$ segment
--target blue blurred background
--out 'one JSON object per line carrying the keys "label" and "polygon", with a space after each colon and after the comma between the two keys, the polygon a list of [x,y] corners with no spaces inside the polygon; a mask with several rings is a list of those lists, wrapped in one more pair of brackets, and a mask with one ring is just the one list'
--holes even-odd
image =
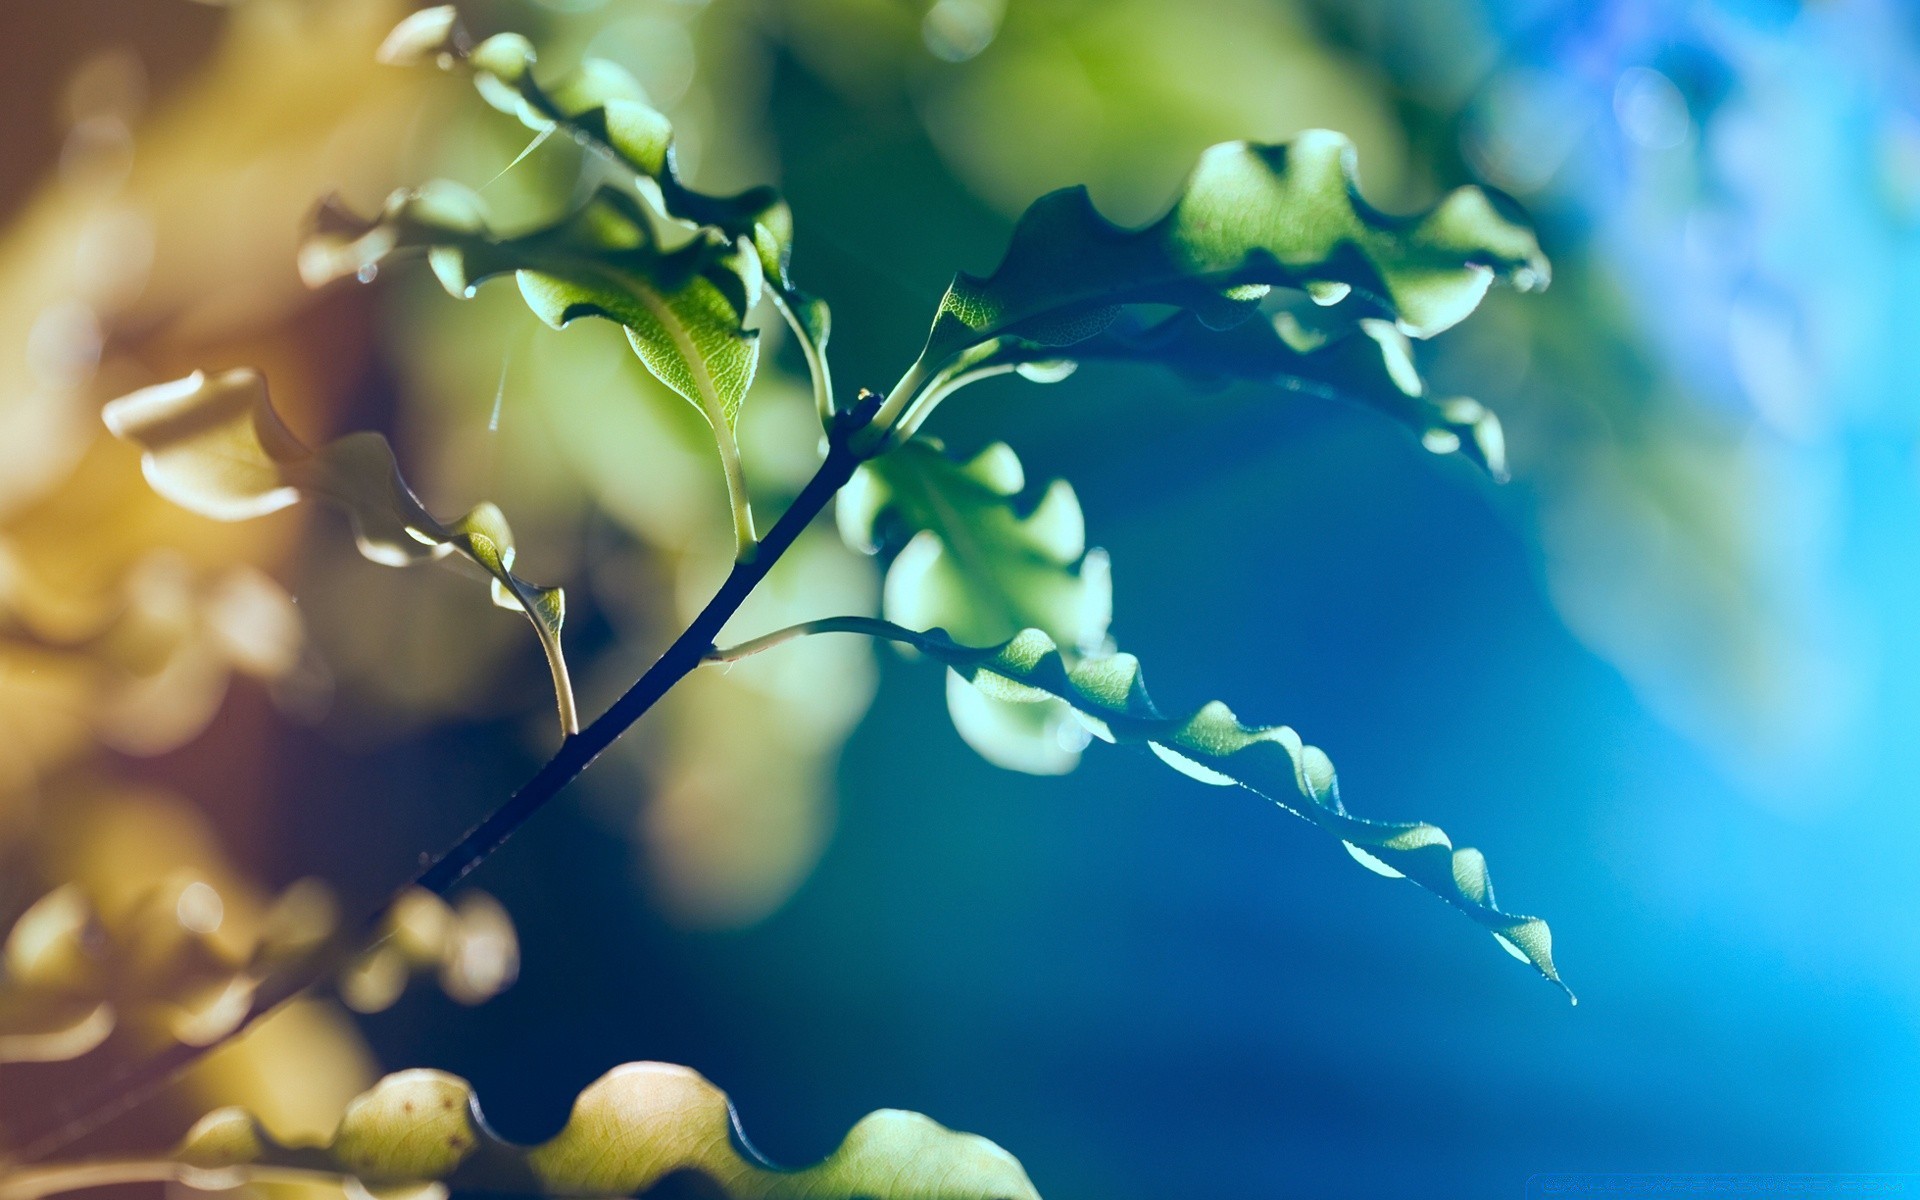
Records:
{"label": "blue blurred background", "polygon": [[[685,1061],[729,1090],[756,1145],[779,1162],[812,1161],[869,1108],[912,1107],[1013,1149],[1045,1196],[1518,1197],[1540,1171],[1920,1171],[1920,367],[1920,12],[1895,0],[1494,3],[1477,0],[500,0],[471,19],[624,62],[678,123],[695,180],[716,189],[777,177],[797,212],[796,276],[834,305],[837,377],[881,387],[912,354],[951,271],[989,268],[1028,198],[1082,180],[1117,220],[1153,217],[1203,146],[1330,125],[1354,136],[1368,198],[1403,211],[1463,182],[1505,189],[1536,217],[1556,278],[1544,296],[1502,294],[1418,353],[1440,390],[1475,395],[1503,416],[1515,479],[1502,486],[1364,410],[1093,365],[1053,388],[994,380],[942,409],[932,431],[960,450],[1009,440],[1035,480],[1070,479],[1116,572],[1116,632],[1171,707],[1224,696],[1247,718],[1289,722],[1332,755],[1356,813],[1432,820],[1487,854],[1505,907],[1547,917],[1577,1008],[1417,889],[1360,872],[1338,847],[1251,795],[1208,788],[1099,744],[1065,779],[999,772],[953,735],[933,668],[860,650],[801,700],[846,709],[789,761],[699,787],[657,771],[678,743],[751,760],[759,743],[695,738],[687,717],[629,743],[479,875],[519,922],[525,966],[514,990],[472,1011],[423,991],[362,1025],[379,1061],[463,1073],[507,1136],[544,1137],[582,1085],[624,1059]],[[574,626],[600,699],[670,634],[671,601],[715,549],[671,536],[676,465],[655,455],[687,422],[600,333],[536,334],[511,300],[459,305],[403,279],[290,336],[356,347],[327,419],[392,429],[451,508],[472,493],[499,497],[560,582],[590,577]],[[243,716],[216,717],[211,744],[124,767],[186,791],[262,878],[329,877],[350,897],[372,897],[503,795],[545,752],[542,696],[473,705],[471,674],[437,685],[410,659],[405,689],[351,663],[394,664],[318,575],[344,570],[339,528],[320,522],[287,579],[335,659],[340,688],[318,723],[277,718],[251,802],[207,785]],[[362,202],[413,172],[486,180],[520,150],[521,134],[449,92],[404,100],[447,114],[412,130]],[[220,41],[220,17],[180,5],[189,34],[142,32],[157,104]],[[542,413],[556,391],[582,406],[653,405],[641,426],[586,425],[633,455],[582,475],[579,425]],[[33,0],[50,45],[92,54],[99,31]],[[504,635],[494,676],[538,680],[530,649]],[[870,567],[834,559],[834,587],[870,597]],[[509,203],[566,176],[531,160]],[[492,620],[478,604],[418,621]],[[719,494],[694,493],[711,531]]]}

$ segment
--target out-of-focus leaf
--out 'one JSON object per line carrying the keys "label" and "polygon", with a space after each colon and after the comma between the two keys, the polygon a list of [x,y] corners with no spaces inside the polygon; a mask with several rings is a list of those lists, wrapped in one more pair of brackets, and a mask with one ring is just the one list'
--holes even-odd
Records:
{"label": "out-of-focus leaf", "polygon": [[[846,738],[866,712],[879,676],[873,646],[849,639],[812,639],[789,654],[760,656],[726,671],[700,672],[680,682],[641,726],[637,742],[609,753],[607,766],[620,773],[605,786],[647,797],[637,816],[644,874],[652,903],[681,926],[709,929],[749,927],[765,919],[798,890],[829,845],[837,811],[837,764]],[[765,629],[833,611],[872,611],[880,596],[871,562],[843,546],[832,530],[817,525],[805,530],[728,624],[730,629]],[[675,566],[676,617],[690,621],[728,569],[720,554],[683,557]],[[812,419],[792,395],[785,398],[797,436],[808,438]]]}
{"label": "out-of-focus leaf", "polygon": [[516,549],[503,515],[493,504],[482,504],[448,526],[429,515],[401,477],[390,444],[379,434],[358,432],[311,451],[287,430],[270,404],[264,378],[250,369],[237,369],[209,379],[203,372],[138,391],[109,403],[102,416],[113,433],[141,447],[143,472],[155,490],[180,505],[217,520],[245,520],[289,505],[303,493],[327,499],[347,511],[363,556],[394,567],[460,553],[492,576],[495,603],[526,614],[548,657],[564,732],[577,731],[573,699],[560,642],[565,600],[561,589],[531,586],[512,572]]}
{"label": "out-of-focus leaf", "polygon": [[391,1075],[349,1104],[331,1140],[323,1146],[287,1146],[277,1141],[243,1108],[210,1112],[189,1133],[169,1163],[83,1163],[34,1169],[0,1185],[0,1199],[23,1200],[56,1193],[89,1173],[97,1180],[121,1167],[133,1178],[161,1174],[189,1183],[226,1186],[228,1181],[329,1176],[351,1179],[377,1194],[424,1185],[461,1192],[564,1197],[644,1196],[661,1189],[725,1200],[1037,1200],[1038,1194],[1014,1156],[982,1137],[951,1131],[918,1114],[885,1109],[862,1118],[833,1153],[810,1167],[791,1171],[772,1166],[744,1139],[726,1095],[690,1068],[659,1063],[631,1063],[609,1072],[579,1095],[567,1126],[540,1146],[524,1147],[504,1142],[487,1127],[467,1082],[444,1072],[416,1069]]}
{"label": "out-of-focus leaf", "polygon": [[[70,773],[45,785],[43,814],[31,841],[11,848],[0,928],[9,961],[0,968],[0,1003],[6,1034],[27,1032],[17,1021],[28,1007],[91,1006],[100,1025],[69,1044],[5,1044],[5,1057],[63,1061],[35,1068],[0,1065],[0,1143],[27,1126],[50,1094],[57,1096],[174,1042],[173,1022],[187,1019],[228,990],[236,962],[264,968],[316,945],[333,929],[336,909],[326,888],[312,880],[298,882],[277,896],[265,894],[233,866],[199,809],[176,796]],[[244,1102],[282,1136],[324,1137],[332,1130],[346,1101],[372,1084],[379,1072],[337,1004],[315,995],[273,1013],[197,1067],[122,1132],[140,1144],[161,1144],[213,1106]],[[163,990],[130,985],[170,980],[187,987]],[[197,977],[178,968],[196,957],[207,970]],[[247,767],[235,763],[229,781],[241,787]],[[98,982],[86,991],[68,986],[90,975]],[[83,1046],[104,1036],[106,1042],[88,1054]]]}
{"label": "out-of-focus leaf", "polygon": [[[864,464],[835,500],[842,537],[858,550],[892,552],[882,595],[886,619],[910,628],[945,628],[962,644],[995,644],[1026,628],[1040,628],[1074,655],[1104,651],[1113,608],[1110,572],[1105,552],[1087,549],[1083,514],[1070,484],[1056,479],[1030,505],[1020,502],[1026,483],[1022,465],[1010,446],[995,443],[967,461],[955,461],[935,443],[917,440]],[[1087,738],[1064,703],[1016,707],[978,692],[957,676],[949,687],[949,711],[966,742],[999,766],[1042,774],[1062,774],[1074,767]]]}
{"label": "out-of-focus leaf", "polygon": [[1032,628],[1001,644],[980,648],[959,645],[941,629],[919,632],[867,622],[836,624],[841,630],[866,632],[907,644],[948,665],[986,695],[1014,703],[1068,702],[1095,738],[1112,743],[1142,745],[1179,772],[1211,785],[1246,787],[1340,840],[1355,860],[1379,874],[1410,879],[1486,927],[1506,950],[1564,988],[1552,958],[1550,930],[1544,920],[1505,912],[1496,905],[1484,858],[1478,850],[1454,847],[1446,832],[1431,824],[1374,821],[1351,816],[1342,803],[1333,766],[1326,754],[1286,726],[1248,727],[1223,702],[1212,701],[1184,717],[1163,716],[1144,688],[1139,661],[1125,652],[1071,662],[1045,632]]}
{"label": "out-of-focus leaf", "polygon": [[[173,1041],[201,1045],[219,1041],[246,1013],[261,979],[320,945],[334,931],[338,912],[327,889],[312,880],[294,884],[250,923],[227,920],[227,897],[200,873],[184,868],[127,898],[94,894],[79,884],[63,884],[33,904],[12,924],[0,955],[0,1062],[65,1060],[91,1051],[117,1032],[147,1046]],[[389,1007],[415,976],[436,974],[446,994],[464,1004],[480,1003],[512,984],[518,970],[518,947],[512,922],[498,902],[481,893],[468,893],[454,907],[430,893],[415,891],[400,900],[379,932],[380,942],[345,970],[338,981],[341,997],[361,1012]]]}
{"label": "out-of-focus leaf", "polygon": [[[0,658],[32,664],[24,674],[39,677],[38,699],[12,696],[13,688],[0,683],[0,710],[6,710],[16,730],[65,728],[64,742],[89,731],[121,752],[145,755],[171,751],[198,734],[217,711],[234,671],[277,683],[291,679],[303,662],[304,624],[291,598],[272,578],[247,566],[204,572],[172,548],[148,549],[97,592],[46,576],[23,556],[0,562]],[[48,767],[63,757],[40,735],[15,741],[14,752],[32,747]],[[59,679],[74,685],[73,700],[61,703],[44,690]],[[0,681],[12,673],[0,668]]]}
{"label": "out-of-focus leaf", "polygon": [[[1157,217],[1194,148],[1234,138],[1273,140],[1305,127],[1340,129],[1361,147],[1369,190],[1397,198],[1422,166],[1407,149],[1407,134],[1374,65],[1320,35],[1299,7],[1256,0],[1103,0],[1098,5],[973,5],[951,0],[907,33],[907,50],[947,56],[962,48],[980,53],[959,70],[914,70],[911,63],[865,62],[859,85],[905,88],[943,159],[968,188],[1003,211],[1017,215],[1036,194],[1084,182],[1110,211],[1130,223]],[[842,30],[859,19],[874,25],[873,5],[850,0],[794,0],[782,9],[798,55],[828,68],[812,39],[853,42]],[[984,17],[968,35],[938,21],[935,14]]]}
{"label": "out-of-focus leaf", "polygon": [[[228,1034],[248,1009],[258,971],[305,946],[274,935],[249,946],[224,929],[224,905],[220,893],[204,880],[184,872],[165,881],[118,911],[101,911],[81,889],[68,885],[48,893],[21,915],[6,937],[4,982],[0,982],[0,1062],[64,1060],[89,1052],[118,1029],[147,1044],[174,1041],[206,1045]],[[284,925],[290,940],[299,936],[299,925]],[[289,892],[290,903],[299,903],[300,891]]]}
{"label": "out-of-focus leaf", "polygon": [[979,373],[1009,341],[1059,349],[1054,358],[1072,358],[1070,348],[1108,329],[1129,304],[1171,305],[1190,312],[1208,328],[1228,328],[1248,318],[1274,286],[1304,290],[1318,303],[1359,302],[1413,337],[1428,337],[1467,317],[1497,278],[1525,291],[1546,285],[1550,271],[1531,228],[1502,202],[1476,187],[1459,188],[1422,214],[1393,218],[1370,207],[1357,193],[1351,142],[1336,133],[1312,130],[1280,146],[1226,143],[1207,150],[1171,212],[1142,230],[1125,230],[1101,217],[1083,187],[1058,191],[1036,201],[1019,220],[1001,265],[987,277],[958,274],[944,297],[923,352],[888,398],[875,435],[911,431],[958,377]]}
{"label": "out-of-focus leaf", "polygon": [[485,100],[544,137],[560,131],[599,154],[665,214],[693,226],[720,230],[730,242],[744,239],[754,249],[772,297],[795,333],[810,368],[823,417],[830,410],[832,391],[825,353],[831,318],[826,303],[797,289],[790,275],[793,223],[790,208],[773,188],[760,186],[732,196],[715,196],[687,187],[676,169],[672,126],[666,117],[648,104],[643,89],[621,66],[603,59],[587,59],[572,70],[543,84],[535,78],[536,52],[525,36],[500,33],[470,48],[451,5],[417,12],[396,28],[380,52],[382,61],[403,64],[433,59],[448,69],[467,68]]}
{"label": "out-of-focus leaf", "polygon": [[484,893],[468,892],[454,905],[423,889],[413,889],[393,904],[378,936],[380,940],[346,969],[339,981],[340,997],[354,1010],[364,1013],[382,1011],[397,1001],[411,978],[426,971],[435,973],[448,997],[469,1006],[491,999],[513,983],[519,971],[519,946],[513,922],[499,902]]}

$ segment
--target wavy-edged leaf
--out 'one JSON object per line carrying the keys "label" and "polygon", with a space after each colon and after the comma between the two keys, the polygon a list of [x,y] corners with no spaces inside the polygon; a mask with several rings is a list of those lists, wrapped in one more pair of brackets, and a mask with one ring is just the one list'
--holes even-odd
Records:
{"label": "wavy-edged leaf", "polygon": [[402,478],[390,444],[378,433],[353,433],[312,451],[287,429],[271,405],[263,376],[243,367],[212,377],[198,371],[183,379],[142,389],[107,404],[102,416],[111,432],[141,447],[143,473],[156,491],[179,505],[217,520],[246,520],[287,506],[304,494],[324,498],[346,511],[364,557],[396,567],[458,553],[488,572],[497,605],[527,614],[551,667],[563,731],[577,732],[577,717],[560,639],[564,615],[564,592],[527,583],[513,573],[516,546],[499,508],[486,502],[448,525],[429,515]]}
{"label": "wavy-edged leaf", "polygon": [[[1028,627],[1041,628],[1075,655],[1103,652],[1113,611],[1110,570],[1105,552],[1087,549],[1083,514],[1070,484],[1055,479],[1031,503],[1021,501],[1027,483],[1019,458],[1005,443],[990,445],[969,460],[957,461],[931,440],[915,440],[863,465],[835,501],[842,537],[857,550],[892,553],[882,594],[885,618],[909,628],[943,627],[964,644],[995,644]],[[965,741],[996,765],[1038,774],[1062,774],[1075,766],[1087,737],[1064,704],[1014,706],[982,694],[955,675],[948,689],[949,710]]]}
{"label": "wavy-edged leaf", "polygon": [[1497,907],[1483,855],[1473,848],[1455,848],[1444,830],[1423,822],[1385,822],[1354,817],[1344,808],[1331,760],[1287,726],[1247,726],[1223,703],[1215,700],[1182,717],[1165,717],[1146,693],[1138,660],[1125,652],[1071,661],[1045,632],[1032,628],[1001,644],[982,648],[961,646],[939,628],[922,633],[870,622],[843,622],[833,628],[870,633],[908,644],[946,664],[986,695],[1013,703],[1068,702],[1096,738],[1112,743],[1144,746],[1171,767],[1204,783],[1250,789],[1342,841],[1354,860],[1382,875],[1408,878],[1486,927],[1506,950],[1564,988],[1552,957],[1550,930],[1540,918],[1508,913]]}
{"label": "wavy-edged leaf", "polygon": [[607,60],[589,58],[572,70],[543,84],[536,77],[537,52],[520,33],[501,33],[471,47],[451,5],[416,12],[398,26],[380,52],[381,61],[403,65],[432,59],[447,70],[470,69],[478,93],[495,108],[514,117],[543,137],[561,131],[610,162],[666,214],[694,226],[721,230],[730,241],[743,239],[754,248],[771,295],[797,337],[813,378],[823,417],[831,407],[831,383],[825,355],[831,316],[825,302],[798,289],[790,274],[793,225],[791,210],[774,188],[761,186],[727,197],[690,189],[678,175],[671,122],[647,103],[644,91],[625,69]]}
{"label": "wavy-edged leaf", "polygon": [[1084,187],[1061,190],[1037,200],[1016,224],[1006,256],[990,276],[957,274],[940,306],[924,350],[882,409],[882,435],[924,416],[923,389],[937,398],[953,375],[968,370],[1012,341],[1057,350],[1055,358],[1072,358],[1068,349],[1107,330],[1127,305],[1175,305],[1210,328],[1227,328],[1249,317],[1274,286],[1303,290],[1319,303],[1359,302],[1410,336],[1429,337],[1467,317],[1497,278],[1525,291],[1546,285],[1550,270],[1531,228],[1506,203],[1475,187],[1458,188],[1423,213],[1398,218],[1376,211],[1358,195],[1352,143],[1337,133],[1316,129],[1281,145],[1225,143],[1207,150],[1169,213],[1138,231],[1115,226],[1096,211]]}
{"label": "wavy-edged leaf", "polygon": [[470,190],[445,180],[393,193],[377,217],[361,218],[332,202],[322,208],[299,259],[303,278],[314,287],[343,276],[365,276],[396,254],[424,253],[445,289],[457,298],[471,297],[481,283],[512,273],[527,303],[542,320],[556,329],[579,317],[600,316],[623,326],[637,355],[660,381],[694,405],[717,429],[732,433],[758,361],[758,336],[742,324],[762,288],[759,260],[723,236],[705,232],[672,251],[662,249],[652,222],[637,200],[610,188],[597,191],[582,206],[552,224],[513,235],[500,235],[489,227],[483,202]]}
{"label": "wavy-edged leaf", "polygon": [[220,1109],[203,1118],[166,1162],[96,1162],[32,1169],[0,1185],[0,1199],[27,1200],[77,1185],[69,1180],[162,1176],[205,1187],[227,1187],[248,1179],[346,1178],[377,1195],[427,1186],[427,1194],[480,1193],[554,1197],[697,1195],[718,1200],[1039,1200],[1018,1160],[984,1137],[954,1132],[919,1114],[884,1109],[860,1119],[833,1154],[805,1169],[772,1166],[748,1143],[727,1096],[698,1073],[683,1066],[646,1062],[617,1067],[580,1093],[568,1123],[552,1139],[532,1147],[504,1142],[487,1126],[469,1083],[448,1073],[416,1069],[390,1075],[349,1104],[331,1140],[320,1146],[288,1146],[277,1141],[243,1108]]}
{"label": "wavy-edged leaf", "polygon": [[1053,480],[1033,501],[1021,502],[1027,479],[1017,454],[1004,443],[994,443],[965,461],[950,457],[936,441],[922,440],[863,464],[835,500],[838,525],[846,543],[869,554],[891,549],[896,556],[885,587],[886,618],[911,627],[941,626],[962,642],[982,644],[1004,640],[1025,627],[1036,627],[1084,653],[1103,646],[1111,618],[1111,585],[1102,551],[1087,549],[1083,514],[1072,487],[1063,480]]}

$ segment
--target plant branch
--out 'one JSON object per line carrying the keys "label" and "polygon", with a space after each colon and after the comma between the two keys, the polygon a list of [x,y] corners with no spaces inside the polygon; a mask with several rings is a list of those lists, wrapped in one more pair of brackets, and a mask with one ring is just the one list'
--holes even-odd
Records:
{"label": "plant branch", "polygon": [[[851,476],[861,460],[849,443],[876,407],[870,399],[832,424],[825,461],[753,553],[741,558],[705,608],[628,691],[581,732],[564,740],[556,753],[507,800],[395,893],[395,899],[417,887],[443,896],[503,844],[707,656],[720,629]],[[40,1125],[14,1132],[21,1149],[15,1163],[37,1163],[53,1156],[151,1098],[200,1059],[309,988],[334,975],[376,937],[393,899],[359,926],[343,929],[300,963],[261,981],[247,1014],[220,1039],[205,1045],[175,1044],[110,1076],[96,1087],[64,1103],[49,1103]]]}
{"label": "plant branch", "polygon": [[813,620],[786,627],[728,648],[716,648],[708,652],[702,661],[708,664],[730,664],[801,637],[827,633],[855,633],[888,640],[906,640],[915,635],[897,624],[876,618],[857,616],[838,616]]}

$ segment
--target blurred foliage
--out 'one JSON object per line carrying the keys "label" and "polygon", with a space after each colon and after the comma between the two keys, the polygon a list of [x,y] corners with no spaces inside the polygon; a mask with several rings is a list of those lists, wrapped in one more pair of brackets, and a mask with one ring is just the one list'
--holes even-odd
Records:
{"label": "blurred foliage", "polygon": [[[9,1064],[0,1094],[0,1129],[28,1115],[41,1101],[99,1080],[164,1037],[211,1033],[235,1002],[235,966],[254,965],[306,890],[273,904],[231,862],[200,812],[172,794],[128,782],[125,756],[177,755],[217,719],[234,672],[264,680],[293,711],[311,711],[328,687],[298,611],[274,576],[288,552],[293,525],[239,529],[211,524],[168,504],[139,481],[132,453],[98,426],[99,401],[153,378],[181,359],[243,354],[336,406],[364,351],[315,344],[281,322],[307,306],[291,264],[300,218],[318,188],[381,180],[404,132],[392,119],[420,93],[389,73],[314,60],[316,47],[361,48],[394,18],[390,4],[358,0],[309,11],[270,2],[234,11],[190,78],[169,87],[147,112],[148,78],[133,51],[108,47],[83,63],[64,92],[65,139],[56,167],[0,233],[0,326],[21,335],[0,339],[0,718],[0,924],[11,929],[4,982],[11,1057],[76,1059]],[[118,1135],[138,1142],[211,1103],[246,1102],[288,1137],[326,1130],[373,1069],[357,1035],[329,1004],[302,1000],[197,1068],[164,1104],[149,1109]],[[240,801],[265,781],[263,751],[221,736],[222,776]],[[86,1010],[67,1045],[15,1040],[14,1017],[56,1026]],[[360,340],[352,322],[321,314],[316,326]],[[324,428],[325,406],[299,415]]]}
{"label": "blurred foliage", "polygon": [[[336,903],[323,883],[300,880],[267,904],[246,896],[231,921],[228,900],[198,869],[183,865],[176,873],[131,892],[128,877],[113,879],[95,872],[94,889],[68,882],[31,903],[6,934],[0,992],[0,1063],[66,1061],[91,1053],[117,1034],[125,1052],[146,1055],[174,1043],[209,1046],[232,1036],[263,980],[318,949],[337,929]],[[414,973],[435,972],[448,994],[465,1004],[481,1003],[511,983],[518,965],[514,926],[496,901],[478,892],[463,896],[457,909],[417,889],[403,897],[377,935],[377,944],[352,964],[340,982],[342,996],[355,1011],[372,1012],[391,1006]]]}

